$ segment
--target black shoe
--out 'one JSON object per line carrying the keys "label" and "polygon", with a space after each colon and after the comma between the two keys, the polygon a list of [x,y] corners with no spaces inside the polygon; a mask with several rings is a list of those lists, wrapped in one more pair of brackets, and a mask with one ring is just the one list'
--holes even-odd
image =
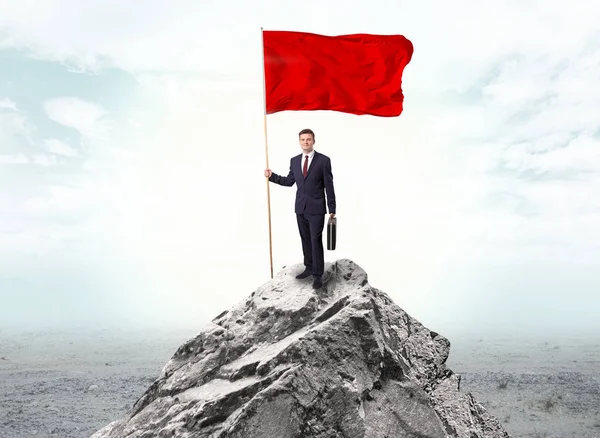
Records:
{"label": "black shoe", "polygon": [[323,287],[323,283],[321,278],[320,277],[316,277],[314,280],[313,285],[313,289],[318,289],[322,287]]}
{"label": "black shoe", "polygon": [[298,279],[303,279],[308,277],[313,274],[311,272],[309,269],[306,269],[305,271],[295,277]]}

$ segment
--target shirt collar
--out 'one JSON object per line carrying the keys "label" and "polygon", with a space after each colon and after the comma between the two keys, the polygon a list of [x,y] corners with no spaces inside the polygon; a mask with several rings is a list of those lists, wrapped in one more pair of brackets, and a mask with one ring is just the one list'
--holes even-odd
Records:
{"label": "shirt collar", "polygon": [[313,156],[315,152],[314,148],[311,153],[307,155],[308,154],[303,153],[303,158],[307,156],[310,158],[308,159],[312,159]]}

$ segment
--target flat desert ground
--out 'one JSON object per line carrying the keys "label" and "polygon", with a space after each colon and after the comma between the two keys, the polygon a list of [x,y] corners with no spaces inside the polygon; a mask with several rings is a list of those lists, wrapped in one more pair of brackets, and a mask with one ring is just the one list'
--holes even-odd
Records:
{"label": "flat desert ground", "polygon": [[[57,438],[87,438],[108,423],[123,416],[154,380],[180,344],[197,333],[192,330],[151,331],[97,330],[54,331],[0,331],[0,438],[48,437]],[[462,376],[461,391],[470,392],[501,422],[512,437],[600,438],[600,336],[547,337],[519,336],[512,337],[448,336],[452,344],[448,367]]]}

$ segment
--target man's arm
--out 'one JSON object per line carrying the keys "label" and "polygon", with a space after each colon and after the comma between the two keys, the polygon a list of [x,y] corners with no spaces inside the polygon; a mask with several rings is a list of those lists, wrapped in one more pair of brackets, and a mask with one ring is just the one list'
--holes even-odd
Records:
{"label": "man's arm", "polygon": [[330,214],[336,214],[336,204],[334,186],[333,181],[333,177],[331,165],[331,160],[328,158],[324,166],[324,183],[327,197],[327,201],[328,209]]}
{"label": "man's arm", "polygon": [[277,184],[290,187],[294,185],[295,181],[292,164],[290,160],[290,168],[289,172],[287,176],[278,175],[274,173],[268,169],[266,169],[266,173],[270,173],[269,180],[270,181]]}

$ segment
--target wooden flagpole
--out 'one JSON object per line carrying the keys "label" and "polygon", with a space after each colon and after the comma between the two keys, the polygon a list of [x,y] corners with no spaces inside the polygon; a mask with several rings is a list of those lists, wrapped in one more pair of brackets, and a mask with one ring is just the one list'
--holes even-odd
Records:
{"label": "wooden flagpole", "polygon": [[[263,88],[264,110],[263,119],[264,117],[264,134],[265,144],[266,164],[266,168],[269,169],[268,150],[267,118],[266,99],[266,85],[264,57],[264,39],[263,28],[261,27],[261,43],[263,75]],[[269,238],[270,264],[270,268],[271,278],[273,278],[273,267],[272,244],[271,210],[270,205],[270,182],[268,177],[266,177],[267,190],[268,212]]]}

